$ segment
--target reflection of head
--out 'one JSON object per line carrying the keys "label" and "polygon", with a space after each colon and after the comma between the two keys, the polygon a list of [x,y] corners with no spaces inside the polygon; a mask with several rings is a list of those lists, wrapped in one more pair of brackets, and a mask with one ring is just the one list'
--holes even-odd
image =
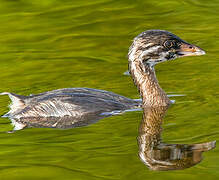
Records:
{"label": "reflection of head", "polygon": [[168,144],[161,142],[161,129],[162,119],[168,109],[164,107],[159,107],[157,108],[145,108],[144,111],[143,119],[140,126],[138,139],[139,149],[139,156],[142,161],[152,170],[172,170],[183,169],[188,168],[197,164],[202,161],[202,152],[204,152],[213,149],[215,146],[215,141],[205,143],[197,144]]}

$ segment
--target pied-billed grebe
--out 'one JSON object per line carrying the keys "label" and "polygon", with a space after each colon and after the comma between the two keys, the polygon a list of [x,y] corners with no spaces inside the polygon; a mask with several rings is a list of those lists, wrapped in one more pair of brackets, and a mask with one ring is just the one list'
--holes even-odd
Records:
{"label": "pied-billed grebe", "polygon": [[[66,89],[60,89],[42,93],[37,95],[23,96],[5,92],[0,94],[3,95],[8,94],[12,101],[10,107],[10,111],[3,117],[9,117],[15,126],[15,130],[24,128],[25,127],[47,127],[68,128],[81,125],[90,123],[87,121],[93,121],[104,117],[111,112],[122,111],[139,107],[142,104],[138,101],[134,100],[106,91],[86,88],[70,88]],[[194,45],[188,43],[171,33],[163,30],[149,30],[142,33],[135,38],[134,41],[129,50],[129,70],[131,75],[141,94],[143,105],[152,107],[159,106],[168,106],[171,102],[159,85],[155,75],[154,65],[161,62],[174,59],[180,57],[201,55],[206,54],[202,49]]]}

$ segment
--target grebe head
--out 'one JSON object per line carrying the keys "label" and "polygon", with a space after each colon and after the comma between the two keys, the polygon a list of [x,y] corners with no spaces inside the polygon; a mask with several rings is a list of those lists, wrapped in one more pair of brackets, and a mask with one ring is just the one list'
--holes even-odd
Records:
{"label": "grebe head", "polygon": [[166,61],[175,59],[179,57],[190,56],[204,55],[205,53],[206,52],[199,47],[191,44],[181,39],[175,35],[167,31],[161,30],[149,30],[142,33],[135,38],[129,50],[129,61],[140,61],[145,64],[147,64],[151,66],[153,66],[158,63]]}

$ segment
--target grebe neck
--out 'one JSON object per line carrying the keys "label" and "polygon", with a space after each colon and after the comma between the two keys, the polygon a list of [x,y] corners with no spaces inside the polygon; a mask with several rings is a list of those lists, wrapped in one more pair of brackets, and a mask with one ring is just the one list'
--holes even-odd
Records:
{"label": "grebe neck", "polygon": [[129,61],[129,70],[131,74],[135,84],[137,87],[141,95],[143,102],[143,106],[148,106],[152,107],[161,106],[168,106],[170,103],[170,101],[166,94],[162,89],[160,86],[156,77],[155,71],[153,66],[151,66],[148,64],[143,64],[142,61]]}

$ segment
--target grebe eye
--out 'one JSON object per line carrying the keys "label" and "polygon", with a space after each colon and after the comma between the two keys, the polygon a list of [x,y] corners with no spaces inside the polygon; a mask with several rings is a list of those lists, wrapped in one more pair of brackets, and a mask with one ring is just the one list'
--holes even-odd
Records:
{"label": "grebe eye", "polygon": [[165,48],[169,49],[175,45],[175,42],[173,41],[168,40],[163,43],[165,44],[163,44]]}

